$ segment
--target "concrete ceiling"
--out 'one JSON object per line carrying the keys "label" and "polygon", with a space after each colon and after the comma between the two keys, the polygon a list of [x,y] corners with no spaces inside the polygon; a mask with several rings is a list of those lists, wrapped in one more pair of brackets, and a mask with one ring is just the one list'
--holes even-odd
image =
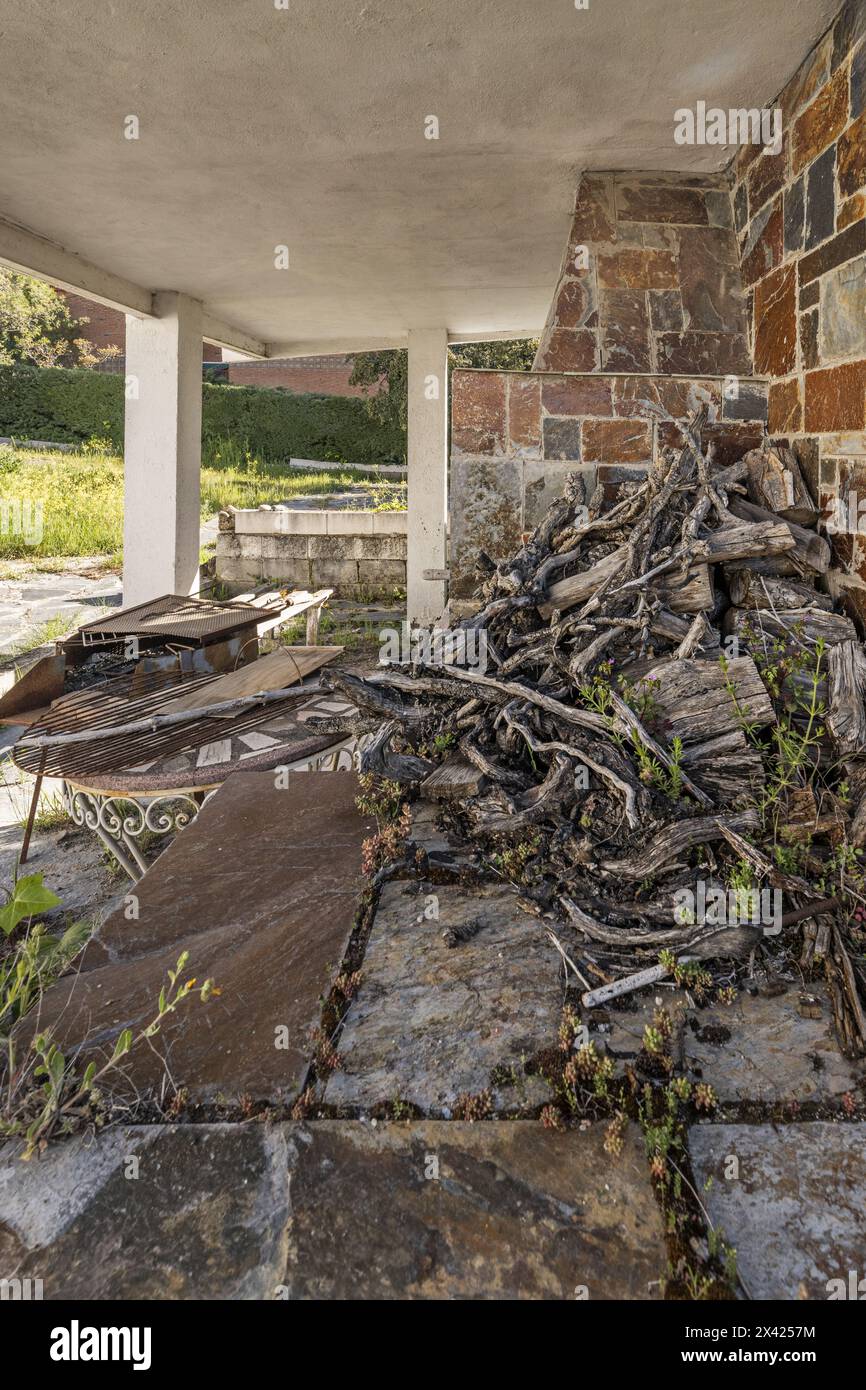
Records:
{"label": "concrete ceiling", "polygon": [[[402,342],[409,327],[447,327],[456,337],[541,329],[555,283],[578,172],[584,168],[718,170],[731,155],[717,147],[684,147],[673,144],[673,110],[703,100],[722,107],[765,106],[782,88],[839,7],[837,0],[593,0],[586,12],[565,0],[286,0],[287,10],[268,0],[26,0],[0,0],[0,214],[141,287],[181,290],[203,300],[210,313],[285,351],[324,351]],[[274,247],[289,246],[290,270],[274,269]],[[440,140],[424,139],[425,116],[440,121]],[[124,119],[139,117],[140,139],[124,139]]]}

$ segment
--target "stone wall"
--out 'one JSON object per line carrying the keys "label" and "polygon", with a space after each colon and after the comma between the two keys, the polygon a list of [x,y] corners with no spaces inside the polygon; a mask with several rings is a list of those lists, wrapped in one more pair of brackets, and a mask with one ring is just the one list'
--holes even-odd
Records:
{"label": "stone wall", "polygon": [[593,173],[584,175],[578,189],[573,220],[560,277],[534,364],[534,371],[606,371],[688,374],[750,374],[751,366],[746,335],[746,316],[728,183],[724,175],[703,177],[668,174]]}
{"label": "stone wall", "polygon": [[236,591],[271,580],[300,589],[333,588],[337,597],[360,599],[389,597],[406,586],[406,513],[402,512],[299,510],[263,508],[242,510],[222,515],[216,555],[216,578]]}
{"label": "stone wall", "polygon": [[[866,0],[848,3],[776,100],[783,113],[784,145],[777,156],[745,145],[732,165],[735,222],[748,301],[750,342],[756,371],[769,377],[769,428],[772,435],[792,442],[812,488],[829,511],[835,497],[866,496]],[[855,528],[832,538],[837,557],[856,577],[847,590],[854,612],[866,620],[866,542],[857,529],[857,503],[849,509]]]}
{"label": "stone wall", "polygon": [[681,443],[682,436],[676,424],[657,420],[648,407],[657,403],[681,423],[704,402],[710,409],[703,442],[712,443],[719,463],[731,462],[761,441],[767,416],[767,385],[758,379],[738,378],[733,399],[725,395],[725,378],[457,370],[452,376],[451,547],[451,598],[467,599],[475,588],[474,561],[479,548],[499,560],[519,545],[522,532],[533,529],[550,503],[561,494],[568,471],[582,472],[589,494],[598,480],[613,494],[621,482],[643,477],[656,448]]}

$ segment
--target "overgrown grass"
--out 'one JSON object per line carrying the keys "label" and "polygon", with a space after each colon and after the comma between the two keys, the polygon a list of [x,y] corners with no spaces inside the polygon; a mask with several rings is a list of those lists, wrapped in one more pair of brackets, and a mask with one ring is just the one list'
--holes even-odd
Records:
{"label": "overgrown grass", "polygon": [[[37,562],[40,557],[112,556],[116,563],[121,559],[123,534],[123,460],[96,441],[73,454],[0,447],[0,559],[24,558]],[[393,506],[394,484],[378,484],[356,470],[300,471],[281,463],[264,462],[233,441],[221,441],[204,451],[201,475],[201,516],[204,521],[225,506],[251,507],[306,494],[323,494],[361,483]],[[18,515],[29,523],[31,540],[38,532],[36,506],[41,503],[41,538],[38,544],[29,544],[25,525],[15,526]]]}

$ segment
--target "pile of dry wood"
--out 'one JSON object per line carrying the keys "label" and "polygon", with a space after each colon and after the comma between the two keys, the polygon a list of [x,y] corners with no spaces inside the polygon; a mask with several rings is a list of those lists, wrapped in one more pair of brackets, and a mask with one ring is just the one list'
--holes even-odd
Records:
{"label": "pile of dry wood", "polygon": [[[328,677],[361,707],[365,729],[379,728],[365,759],[368,769],[441,800],[448,823],[484,865],[517,881],[523,899],[570,940],[567,952],[581,973],[609,983],[656,961],[661,947],[684,953],[698,945],[712,959],[757,954],[764,967],[780,967],[795,945],[808,965],[820,954],[827,964],[843,1041],[853,1051],[866,1043],[866,1027],[857,990],[857,907],[866,894],[855,851],[866,839],[866,657],[851,620],[837,611],[826,590],[830,551],[793,454],[768,444],[728,467],[717,467],[699,445],[705,414],[691,420],[683,449],[660,456],[645,481],[624,485],[608,505],[600,488],[587,500],[577,474],[518,553],[500,564],[479,556],[480,611],[459,628],[475,641],[449,665],[390,666],[366,680],[336,673]],[[783,891],[786,927],[770,935],[761,923],[719,933],[716,923],[676,918],[676,893],[700,881],[710,886],[751,885]],[[479,637],[486,667],[473,664]]]}

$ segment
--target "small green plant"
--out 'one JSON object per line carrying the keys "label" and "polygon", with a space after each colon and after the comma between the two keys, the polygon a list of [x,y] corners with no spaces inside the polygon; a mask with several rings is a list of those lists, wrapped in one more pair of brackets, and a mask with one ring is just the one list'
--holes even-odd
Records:
{"label": "small green plant", "polygon": [[[37,1033],[30,1044],[29,1054],[18,1067],[17,1080],[0,1121],[0,1133],[7,1137],[24,1137],[22,1159],[27,1160],[43,1149],[55,1133],[70,1133],[84,1117],[100,1124],[101,1085],[134,1049],[157,1036],[166,1018],[197,990],[202,1003],[221,993],[210,977],[199,987],[195,978],[180,979],[188,961],[188,951],[178,958],[176,969],[167,971],[168,985],[161,988],[155,1013],[149,1023],[135,1033],[127,1027],[117,1036],[111,1056],[100,1066],[92,1060],[79,1075],[74,1060],[68,1061],[48,1031]],[[11,1040],[8,1045],[10,1078],[16,1071],[14,1049]]]}
{"label": "small green plant", "polygon": [[491,854],[491,861],[496,869],[506,878],[513,883],[518,885],[523,882],[527,866],[538,852],[541,845],[541,839],[539,835],[534,835],[514,846],[510,846],[498,853]]}
{"label": "small green plant", "polygon": [[486,1089],[479,1093],[461,1093],[454,1102],[453,1113],[455,1119],[467,1121],[473,1123],[489,1118],[493,1112],[493,1099],[490,1090]]}
{"label": "small green plant", "polygon": [[42,875],[37,873],[17,879],[0,914],[0,929],[8,939],[26,921],[26,928],[11,950],[0,956],[0,1047],[8,1051],[8,1036],[14,1024],[27,1013],[40,994],[67,968],[90,934],[88,923],[74,923],[58,936],[49,934],[44,924],[33,919],[59,906],[60,899],[43,885]]}
{"label": "small green plant", "polygon": [[404,803],[402,789],[398,783],[363,773],[359,778],[360,793],[355,803],[361,814],[374,816],[377,826],[377,833],[362,842],[362,870],[367,875],[373,875],[386,864],[392,862],[399,857],[400,851],[411,829],[411,811],[408,803]]}
{"label": "small green plant", "polygon": [[621,696],[645,726],[652,730],[659,725],[661,718],[661,710],[655,693],[660,689],[660,680],[643,678],[634,683],[629,682],[624,676],[619,676],[618,681]]}
{"label": "small green plant", "polygon": [[671,756],[668,774],[667,792],[672,800],[679,800],[682,793],[683,780],[682,761],[683,749],[682,740],[678,735],[671,740],[670,752]]}
{"label": "small green plant", "polygon": [[588,707],[603,716],[607,716],[609,712],[612,698],[611,675],[613,667],[612,661],[601,662],[590,675],[588,679],[578,687],[580,696]]}
{"label": "small green plant", "polygon": [[665,949],[659,953],[659,964],[664,966],[673,976],[678,987],[689,989],[694,995],[698,1003],[702,1003],[712,985],[712,975],[697,961],[679,961],[672,951]]}

